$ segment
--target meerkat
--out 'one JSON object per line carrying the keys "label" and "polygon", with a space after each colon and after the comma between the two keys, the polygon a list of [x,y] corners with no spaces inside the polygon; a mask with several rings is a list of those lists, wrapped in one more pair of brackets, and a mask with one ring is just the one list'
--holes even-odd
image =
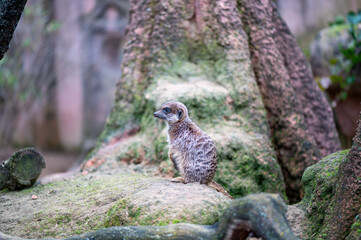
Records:
{"label": "meerkat", "polygon": [[217,153],[213,140],[205,133],[189,118],[187,108],[182,102],[169,101],[164,103],[158,111],[154,112],[154,117],[165,120],[168,126],[168,136],[169,150],[168,155],[175,167],[180,173],[180,177],[172,179],[172,182],[190,183],[197,182],[208,185],[214,188],[218,191],[232,198],[220,185],[213,180],[217,166]]}

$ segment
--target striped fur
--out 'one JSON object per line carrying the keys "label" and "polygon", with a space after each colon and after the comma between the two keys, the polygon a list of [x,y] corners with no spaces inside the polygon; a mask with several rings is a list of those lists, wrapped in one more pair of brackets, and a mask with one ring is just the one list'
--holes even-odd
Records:
{"label": "striped fur", "polygon": [[197,126],[192,121],[188,116],[188,111],[185,105],[179,102],[170,101],[163,104],[161,108],[156,113],[155,111],[154,116],[165,120],[168,124],[169,156],[173,163],[176,169],[178,169],[184,183],[198,182],[203,184],[207,184],[211,182],[214,176],[217,166],[217,155],[215,146],[213,140]]}

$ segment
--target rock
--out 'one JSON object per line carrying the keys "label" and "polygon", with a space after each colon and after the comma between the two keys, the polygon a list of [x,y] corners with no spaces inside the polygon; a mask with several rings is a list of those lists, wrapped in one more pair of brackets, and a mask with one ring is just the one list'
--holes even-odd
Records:
{"label": "rock", "polygon": [[[27,238],[42,238],[49,237],[62,238],[114,226],[152,225],[159,226],[174,223],[184,222],[208,225],[215,223],[227,207],[230,201],[228,197],[207,186],[196,183],[184,185],[170,182],[170,180],[157,177],[151,177],[138,172],[137,166],[131,167],[112,165],[110,169],[104,167],[96,172],[77,176],[69,179],[35,187],[17,192],[0,192],[0,232],[10,235]],[[32,195],[37,195],[37,200],[32,200]]]}
{"label": "rock", "polygon": [[293,233],[287,221],[285,214],[287,210],[287,207],[280,196],[276,194],[266,194],[262,193],[260,194],[253,194],[246,197],[234,200],[232,202],[224,214],[219,220],[217,228],[217,234],[220,238],[218,239],[246,239],[241,237],[247,230],[254,233],[263,239],[290,239],[288,240],[298,239]]}
{"label": "rock", "polygon": [[350,36],[348,31],[349,25],[345,24],[346,25],[337,25],[329,27],[324,29],[319,32],[316,38],[311,44],[310,48],[311,54],[311,65],[313,72],[314,76],[328,76],[332,75],[331,70],[331,65],[330,63],[332,59],[337,59],[341,57],[340,46],[346,47],[351,40],[351,36]]}
{"label": "rock", "polygon": [[303,175],[302,180],[305,190],[305,195],[301,202],[297,206],[305,212],[305,216],[308,223],[306,226],[306,239],[322,239],[323,234],[327,231],[327,226],[324,226],[324,220],[329,216],[335,189],[336,177],[340,163],[345,160],[349,150],[342,151],[339,151],[324,158],[316,164],[306,169]]}
{"label": "rock", "polygon": [[[69,240],[74,239],[80,240],[84,239],[196,239],[200,240],[205,239],[247,239],[249,235],[261,237],[263,239],[295,240],[298,239],[292,232],[288,224],[285,216],[286,206],[283,201],[278,195],[272,194],[254,194],[243,198],[237,199],[232,201],[227,209],[216,224],[210,226],[204,225],[197,225],[182,223],[163,226],[134,226],[112,227],[68,238]],[[19,238],[6,235],[0,232],[0,237],[7,240],[14,240]],[[71,225],[68,221],[66,225]]]}
{"label": "rock", "polygon": [[32,186],[36,181],[40,175],[43,168],[45,168],[45,162],[43,156],[33,148],[24,148],[14,153],[9,159],[5,161],[0,164],[0,190],[5,189],[13,190],[17,190],[27,188]]}
{"label": "rock", "polygon": [[[357,126],[356,122],[359,118],[361,95],[361,74],[359,64],[347,70],[347,68],[350,63],[350,59],[346,59],[341,52],[341,49],[348,49],[351,45],[353,40],[349,32],[350,25],[346,24],[341,25],[335,25],[324,29],[319,32],[316,38],[311,45],[311,67],[316,80],[326,92],[333,107],[339,130],[340,138],[342,141],[343,148],[347,148],[351,147],[352,139],[355,134],[355,130]],[[355,77],[352,86],[346,79],[351,76]],[[340,79],[331,81],[336,76],[342,77]],[[338,81],[342,81],[344,83],[339,83]],[[348,94],[341,97],[341,96],[346,93]]]}
{"label": "rock", "polygon": [[[259,105],[259,99],[251,95],[258,91],[257,86],[252,84],[233,83],[220,73],[230,66],[222,66],[223,62],[202,61],[200,65],[187,61],[176,61],[169,67],[166,72],[156,77],[152,84],[145,90],[145,97],[148,103],[141,117],[141,131],[134,136],[124,138],[125,134],[116,135],[104,142],[89,161],[95,158],[103,159],[106,154],[106,161],[112,161],[117,160],[136,163],[143,162],[158,165],[161,174],[172,176],[177,174],[168,157],[168,149],[166,125],[153,117],[154,110],[160,107],[162,103],[170,99],[183,102],[188,108],[190,117],[197,125],[214,139],[218,155],[218,166],[215,179],[222,186],[234,197],[244,196],[251,193],[268,192],[284,194],[284,186],[282,173],[269,137],[269,131],[263,106]],[[212,76],[217,74],[213,71],[218,71],[218,78],[223,77],[226,79],[216,79]],[[125,114],[124,110],[118,114]],[[114,113],[114,117],[120,117]]]}
{"label": "rock", "polygon": [[297,204],[295,205],[291,205],[287,206],[287,210],[286,217],[288,221],[293,233],[298,237],[301,239],[307,239],[306,228],[309,224],[309,223],[306,218],[305,213]]}
{"label": "rock", "polygon": [[353,225],[351,227],[350,232],[346,238],[345,239],[345,240],[349,240],[360,239],[361,237],[361,213],[355,217]]}

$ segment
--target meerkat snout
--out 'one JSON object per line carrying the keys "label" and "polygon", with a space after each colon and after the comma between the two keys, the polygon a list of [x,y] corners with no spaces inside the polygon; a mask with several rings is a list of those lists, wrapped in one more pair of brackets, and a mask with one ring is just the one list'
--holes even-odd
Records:
{"label": "meerkat snout", "polygon": [[153,114],[154,116],[160,119],[164,120],[170,125],[174,124],[181,121],[186,117],[187,117],[187,109],[183,103],[170,101],[165,103],[164,103],[160,109]]}

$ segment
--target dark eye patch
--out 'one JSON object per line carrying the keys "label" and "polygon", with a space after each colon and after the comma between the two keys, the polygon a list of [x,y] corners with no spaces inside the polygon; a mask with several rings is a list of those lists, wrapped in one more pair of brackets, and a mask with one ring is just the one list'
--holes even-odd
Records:
{"label": "dark eye patch", "polygon": [[163,110],[163,113],[167,114],[171,112],[171,109],[167,107],[165,108],[163,108],[162,112]]}

